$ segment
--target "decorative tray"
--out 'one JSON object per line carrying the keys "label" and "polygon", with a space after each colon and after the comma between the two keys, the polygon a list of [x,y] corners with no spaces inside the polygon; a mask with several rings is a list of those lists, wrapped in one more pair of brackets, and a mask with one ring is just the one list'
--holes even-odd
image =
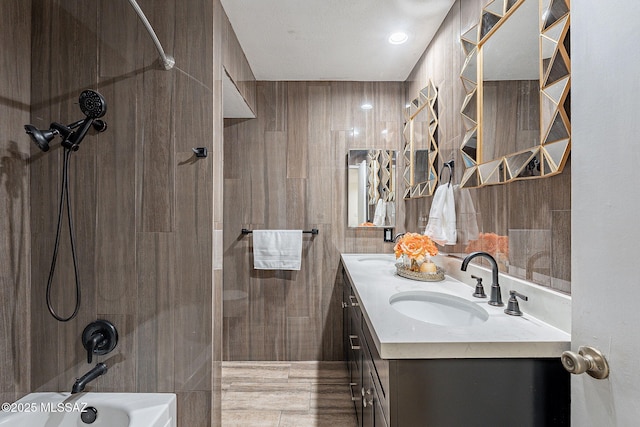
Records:
{"label": "decorative tray", "polygon": [[444,275],[445,271],[440,266],[436,266],[436,272],[419,272],[413,271],[407,268],[401,263],[395,264],[397,270],[397,274],[402,277],[414,280],[423,281],[441,281],[445,279]]}

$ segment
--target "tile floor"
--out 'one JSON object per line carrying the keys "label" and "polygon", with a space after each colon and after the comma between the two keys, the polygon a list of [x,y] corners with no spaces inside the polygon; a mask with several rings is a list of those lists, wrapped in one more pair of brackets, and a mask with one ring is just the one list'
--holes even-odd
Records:
{"label": "tile floor", "polygon": [[224,362],[222,366],[222,427],[356,427],[356,422],[353,405],[350,398],[348,374],[344,362]]}

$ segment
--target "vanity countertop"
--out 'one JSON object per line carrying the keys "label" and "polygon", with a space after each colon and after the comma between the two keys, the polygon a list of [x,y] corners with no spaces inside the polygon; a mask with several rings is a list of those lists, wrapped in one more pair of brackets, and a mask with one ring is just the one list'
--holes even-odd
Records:
{"label": "vanity countertop", "polygon": [[[447,275],[443,282],[424,282],[403,278],[396,274],[394,254],[342,254],[342,260],[347,274],[351,280],[363,314],[380,356],[384,359],[431,359],[454,358],[558,358],[563,351],[570,349],[571,335],[525,313],[522,317],[504,314],[509,291],[503,288],[502,295],[505,307],[488,306],[487,299],[472,298],[473,288]],[[479,305],[488,312],[489,318],[482,324],[460,327],[442,326],[415,320],[396,311],[389,303],[391,295],[405,291],[423,291],[438,292],[460,297]],[[489,294],[491,284],[485,284],[485,291]]]}

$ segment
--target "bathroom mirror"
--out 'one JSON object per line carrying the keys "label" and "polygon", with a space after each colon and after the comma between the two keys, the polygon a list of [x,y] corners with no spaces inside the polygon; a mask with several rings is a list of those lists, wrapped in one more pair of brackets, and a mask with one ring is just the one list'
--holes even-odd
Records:
{"label": "bathroom mirror", "polygon": [[348,152],[347,184],[348,188],[347,213],[348,217],[347,222],[348,227],[395,227],[396,155],[396,150],[374,149],[353,149]]}
{"label": "bathroom mirror", "polygon": [[432,195],[437,185],[438,179],[438,142],[437,89],[430,79],[427,86],[420,91],[417,97],[412,100],[405,108],[405,124],[403,132],[404,146],[403,150],[404,166],[403,177],[405,188],[403,196],[405,199],[423,197]]}
{"label": "bathroom mirror", "polygon": [[466,94],[461,113],[466,130],[461,147],[461,153],[466,169],[460,184],[465,187],[476,187],[554,175],[561,172],[569,155],[571,143],[570,133],[570,28],[568,0],[495,0],[485,6],[479,23],[461,36],[461,42],[466,58],[460,75]]}

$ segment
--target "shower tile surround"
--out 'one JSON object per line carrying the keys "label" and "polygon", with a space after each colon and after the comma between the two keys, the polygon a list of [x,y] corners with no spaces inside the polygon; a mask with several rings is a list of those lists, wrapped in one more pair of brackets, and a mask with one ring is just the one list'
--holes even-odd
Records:
{"label": "shower tile surround", "polygon": [[[31,244],[30,240],[29,203],[30,196],[28,163],[30,146],[25,137],[22,125],[29,122],[30,89],[30,56],[24,54],[30,50],[31,0],[16,2],[1,2],[0,7],[0,43],[2,47],[0,58],[0,132],[0,204],[2,213],[0,220],[0,358],[0,402],[13,401],[29,392],[30,362],[29,293]],[[17,29],[21,32],[20,37],[16,37]]]}
{"label": "shower tile surround", "polygon": [[[97,358],[109,365],[109,372],[90,385],[91,391],[174,392],[178,397],[179,425],[220,425],[222,308],[222,103],[221,84],[223,51],[232,58],[229,40],[234,37],[219,1],[179,0],[139,1],[167,53],[175,57],[177,67],[167,72],[158,66],[155,47],[129,4],[104,0],[88,3],[79,0],[51,1],[35,0],[1,4],[3,56],[11,46],[12,60],[0,62],[3,68],[15,60],[16,70],[1,69],[3,75],[25,80],[11,83],[5,76],[0,84],[0,103],[3,128],[15,129],[16,155],[11,158],[16,165],[21,153],[30,161],[24,200],[30,201],[20,214],[32,231],[23,230],[26,241],[23,258],[10,246],[11,259],[25,259],[26,274],[15,273],[9,288],[2,276],[2,303],[16,311],[3,325],[24,325],[27,331],[21,342],[12,342],[13,336],[1,336],[13,349],[1,371],[3,394],[9,400],[6,377],[13,374],[14,391],[69,390],[74,379],[90,369],[79,337],[85,325],[99,317],[113,321],[121,337],[113,353]],[[82,306],[77,318],[65,324],[54,321],[45,308],[44,293],[52,251],[59,191],[61,150],[53,149],[44,155],[31,144],[21,128],[27,122],[46,129],[51,121],[69,123],[82,117],[75,100],[83,88],[95,88],[107,99],[107,132],[88,136],[71,159],[71,194],[82,285]],[[62,314],[71,312],[73,278],[68,243],[64,234],[54,284],[53,303]],[[29,290],[25,303],[29,308],[21,312],[5,299],[5,288]],[[210,154],[207,159],[195,161],[191,147],[206,146]],[[27,29],[34,39],[23,38],[15,45],[16,28]],[[14,112],[9,123],[4,122],[6,104]],[[26,297],[19,294],[9,297],[19,302]],[[6,143],[2,141],[3,174]],[[10,92],[20,88],[23,99]],[[19,20],[13,10],[23,12]]]}

